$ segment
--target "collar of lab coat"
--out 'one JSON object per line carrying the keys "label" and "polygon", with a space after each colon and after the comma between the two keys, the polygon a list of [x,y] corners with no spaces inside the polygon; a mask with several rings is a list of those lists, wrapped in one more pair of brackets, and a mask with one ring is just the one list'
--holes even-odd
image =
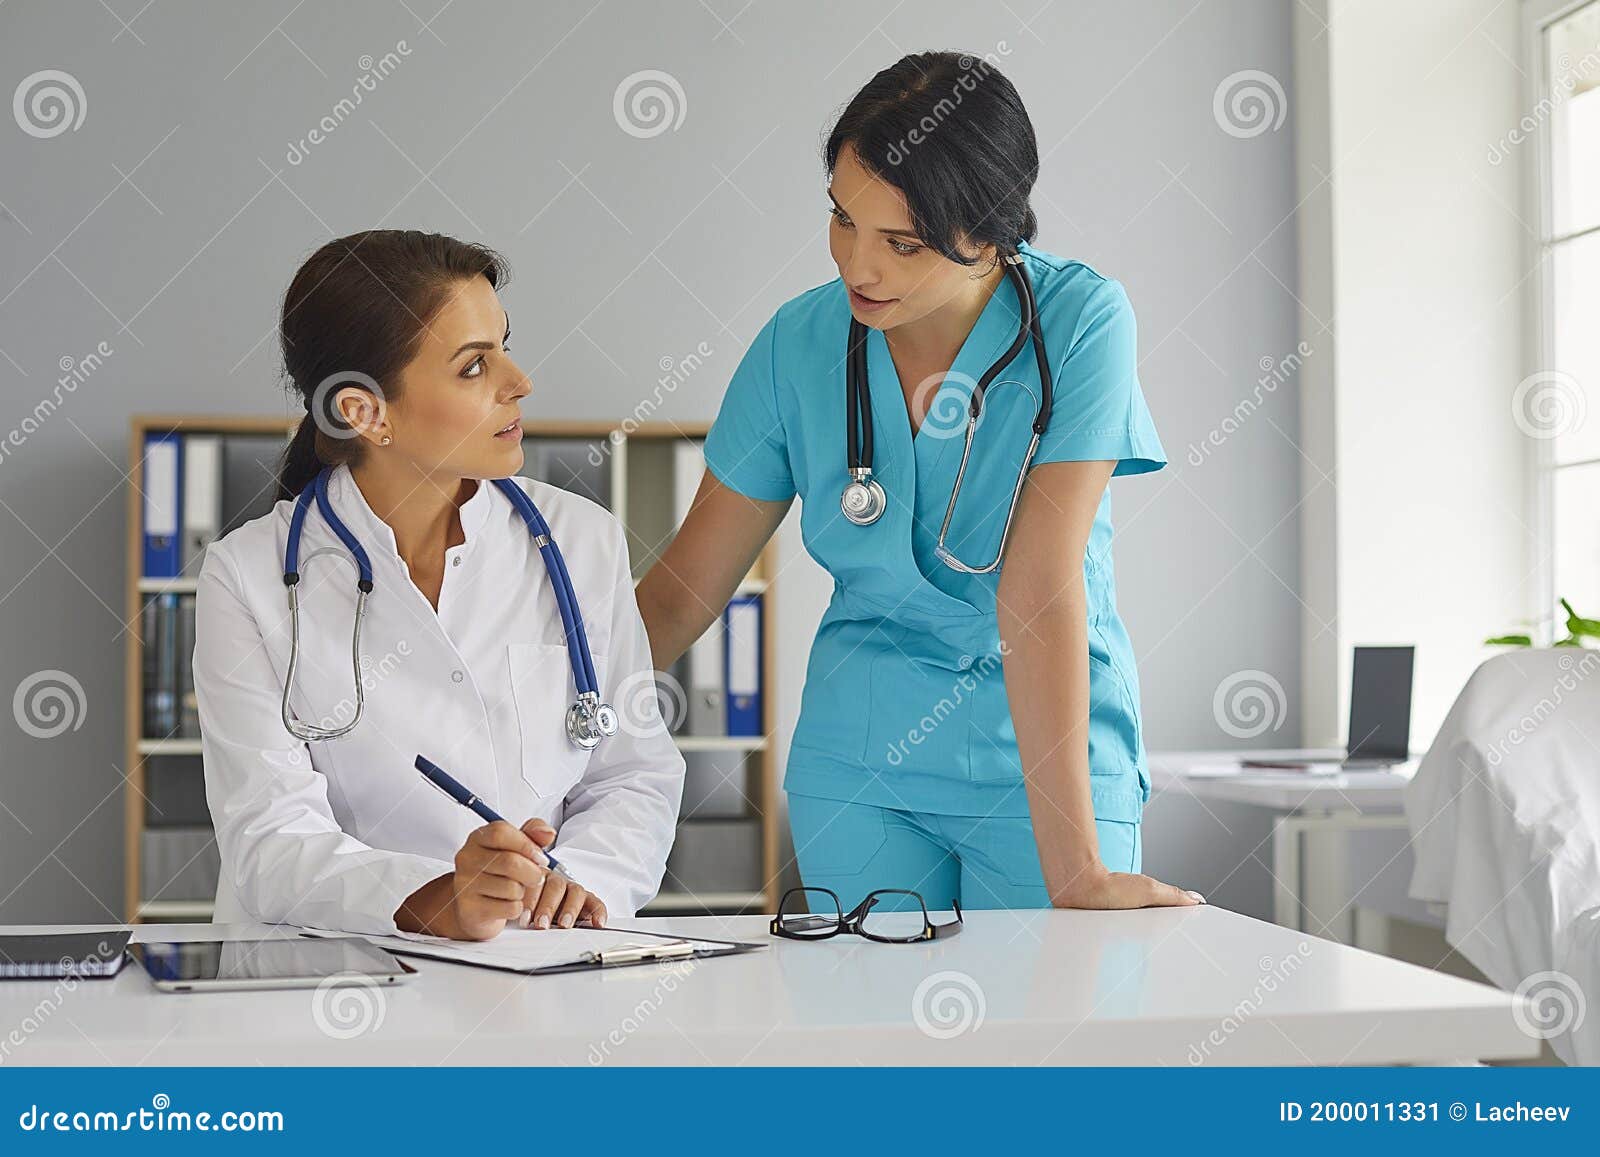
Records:
{"label": "collar of lab coat", "polygon": [[[399,560],[397,544],[391,527],[373,511],[351,475],[348,466],[341,464],[330,473],[328,492],[333,508],[371,555],[375,551]],[[465,540],[464,546],[470,550],[478,533],[484,525],[497,488],[489,480],[479,480],[475,491],[458,510]]]}

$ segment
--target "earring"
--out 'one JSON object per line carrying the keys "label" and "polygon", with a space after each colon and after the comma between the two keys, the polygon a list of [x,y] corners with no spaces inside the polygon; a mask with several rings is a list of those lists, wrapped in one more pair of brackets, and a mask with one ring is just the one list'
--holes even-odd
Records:
{"label": "earring", "polygon": [[381,445],[387,445],[391,444],[392,440],[390,436],[386,435],[381,438]]}

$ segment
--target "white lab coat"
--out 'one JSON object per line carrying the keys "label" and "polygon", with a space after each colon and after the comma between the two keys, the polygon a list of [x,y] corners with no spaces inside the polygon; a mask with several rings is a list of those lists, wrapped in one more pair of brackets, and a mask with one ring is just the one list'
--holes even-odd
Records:
{"label": "white lab coat", "polygon": [[[555,850],[570,874],[604,901],[612,919],[630,916],[658,891],[675,828],[685,765],[656,708],[651,656],[634,597],[624,533],[613,515],[588,500],[535,481],[517,479],[545,516],[568,564],[593,655],[600,691],[622,716],[619,732],[588,753],[567,739],[564,716],[576,696],[557,604],[541,556],[512,504],[485,481],[459,510],[466,542],[448,551],[437,613],[410,579],[390,529],[369,507],[345,467],[328,480],[331,504],[369,554],[375,582],[361,634],[364,713],[354,730],[335,740],[306,743],[288,734],[279,717],[289,651],[289,622],[282,570],[292,504],[286,501],[210,546],[199,579],[194,665],[208,801],[222,858],[215,921],[257,920],[378,934],[396,931],[393,912],[419,886],[453,869],[453,855],[481,820],[424,781],[412,764],[420,752],[442,767],[515,825],[542,816],[558,830]],[[300,659],[290,703],[298,719],[326,726],[348,722],[355,698],[350,642],[358,574],[349,554],[314,507],[306,519],[300,554]]]}

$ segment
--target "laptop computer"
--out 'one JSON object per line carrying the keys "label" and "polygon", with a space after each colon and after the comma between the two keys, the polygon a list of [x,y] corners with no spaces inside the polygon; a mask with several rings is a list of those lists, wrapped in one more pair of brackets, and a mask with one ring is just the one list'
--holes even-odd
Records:
{"label": "laptop computer", "polygon": [[1409,744],[1415,647],[1411,646],[1357,646],[1354,651],[1347,753],[1342,763],[1343,768],[1383,768],[1406,762],[1409,758]]}
{"label": "laptop computer", "polygon": [[1322,772],[1383,769],[1408,762],[1415,646],[1359,646],[1354,649],[1348,739],[1345,756],[1340,760],[1284,758],[1241,759],[1241,768],[1312,770]]}

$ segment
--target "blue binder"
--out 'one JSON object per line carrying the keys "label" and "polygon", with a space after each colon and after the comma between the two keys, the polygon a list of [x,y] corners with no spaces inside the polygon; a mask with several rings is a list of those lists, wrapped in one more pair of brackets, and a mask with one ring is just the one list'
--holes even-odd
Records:
{"label": "blue binder", "polygon": [[143,456],[142,487],[144,494],[143,527],[143,576],[151,578],[177,578],[181,572],[182,435],[174,432],[146,434]]}
{"label": "blue binder", "polygon": [[733,597],[724,613],[725,663],[724,669],[727,711],[727,735],[758,737],[763,734],[763,604],[759,594]]}

